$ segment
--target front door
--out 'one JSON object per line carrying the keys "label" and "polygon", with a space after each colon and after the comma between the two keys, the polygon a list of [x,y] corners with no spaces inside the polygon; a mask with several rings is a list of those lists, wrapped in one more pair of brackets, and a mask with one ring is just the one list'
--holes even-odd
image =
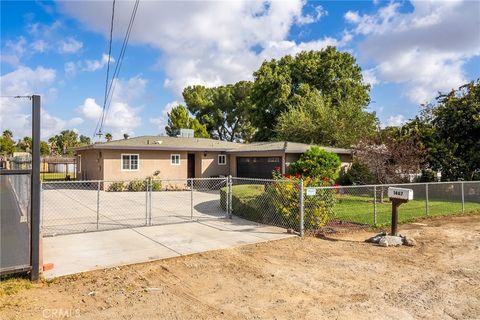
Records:
{"label": "front door", "polygon": [[188,159],[187,164],[188,168],[187,177],[190,178],[195,178],[195,154],[188,154]]}

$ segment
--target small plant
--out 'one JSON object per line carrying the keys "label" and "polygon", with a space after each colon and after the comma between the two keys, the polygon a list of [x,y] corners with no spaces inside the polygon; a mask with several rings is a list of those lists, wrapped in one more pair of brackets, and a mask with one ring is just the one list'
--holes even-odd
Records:
{"label": "small plant", "polygon": [[34,287],[32,283],[29,280],[21,278],[9,278],[7,279],[1,279],[0,286],[0,297],[6,295],[13,295],[21,291]]}
{"label": "small plant", "polygon": [[112,192],[120,192],[125,190],[125,186],[124,182],[112,182],[108,187],[107,191]]}
{"label": "small plant", "polygon": [[149,186],[149,190],[152,191],[161,191],[162,189],[162,184],[161,180],[154,178],[156,177],[150,176],[145,179],[145,184],[146,182]]}
{"label": "small plant", "polygon": [[314,146],[309,149],[296,161],[290,165],[289,172],[294,175],[300,175],[304,177],[309,177],[315,179],[322,177],[332,180],[337,179],[341,164],[339,156],[334,153],[328,152],[317,146]]}
{"label": "small plant", "polygon": [[129,182],[127,186],[127,191],[132,192],[137,192],[146,191],[146,182],[142,180],[133,180]]}

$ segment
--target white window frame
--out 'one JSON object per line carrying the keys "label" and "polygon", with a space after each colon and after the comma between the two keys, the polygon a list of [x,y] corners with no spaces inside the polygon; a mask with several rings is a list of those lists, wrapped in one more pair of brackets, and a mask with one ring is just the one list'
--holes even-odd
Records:
{"label": "white window frame", "polygon": [[[171,154],[170,157],[171,165],[175,165],[176,166],[181,165],[181,155],[179,154]],[[174,158],[178,157],[178,163],[174,163]]]}
{"label": "white window frame", "polygon": [[[218,165],[226,165],[227,163],[227,155],[225,154],[218,154],[218,162],[217,160]],[[219,160],[222,158],[224,159],[224,162],[223,163]]]}
{"label": "white window frame", "polygon": [[[122,153],[121,155],[121,159],[120,163],[121,171],[139,171],[140,169],[140,159],[139,154]],[[130,158],[130,168],[131,168],[131,156],[136,156],[137,158],[137,169],[129,169],[124,169],[123,164],[123,157],[125,156],[129,156]]]}

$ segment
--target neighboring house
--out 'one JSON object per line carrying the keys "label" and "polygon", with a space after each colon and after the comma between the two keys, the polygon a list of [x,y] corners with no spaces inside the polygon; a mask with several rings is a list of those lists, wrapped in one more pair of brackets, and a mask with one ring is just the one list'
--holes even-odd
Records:
{"label": "neighboring house", "polygon": [[[140,179],[155,175],[164,180],[176,179],[214,177],[231,175],[237,177],[264,178],[271,178],[271,173],[278,166],[282,172],[286,172],[289,164],[297,160],[311,145],[288,142],[263,142],[246,144],[229,142],[210,139],[186,137],[142,136],[133,138],[93,144],[88,146],[73,148],[77,156],[77,180],[103,180],[110,181]],[[325,150],[336,153],[340,156],[344,170],[351,164],[352,158],[351,149],[329,148],[324,146]]]}

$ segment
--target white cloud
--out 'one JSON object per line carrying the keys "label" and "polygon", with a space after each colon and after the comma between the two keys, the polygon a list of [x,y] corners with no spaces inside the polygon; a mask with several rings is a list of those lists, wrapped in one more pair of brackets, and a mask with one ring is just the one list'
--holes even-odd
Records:
{"label": "white cloud", "polygon": [[77,40],[72,37],[69,37],[64,40],[59,41],[58,46],[59,44],[58,51],[59,53],[63,54],[67,54],[74,53],[78,51],[83,47],[83,43],[82,42]]}
{"label": "white cloud", "polygon": [[5,62],[15,67],[19,65],[21,59],[24,55],[26,51],[26,46],[27,40],[23,37],[19,37],[16,41],[10,40],[6,41],[5,47],[2,50],[2,54],[0,55],[0,59]]}
{"label": "white cloud", "polygon": [[396,115],[394,115],[389,117],[386,122],[385,126],[395,127],[399,127],[401,126],[407,122],[407,120],[404,115],[400,114]]}
{"label": "white cloud", "polygon": [[[92,72],[103,68],[108,62],[108,55],[106,54],[102,54],[102,56],[100,60],[85,60],[83,70],[86,71]],[[111,64],[115,62],[114,58],[110,56],[110,62]]]}
{"label": "white cloud", "polygon": [[320,5],[319,5],[314,8],[314,14],[311,14],[301,15],[297,17],[296,22],[301,25],[314,23],[317,22],[323,17],[328,15],[328,11],[327,11]]}
{"label": "white cloud", "polygon": [[[102,133],[110,132],[115,136],[121,136],[123,133],[134,134],[134,129],[140,126],[142,122],[139,113],[142,107],[135,107],[131,106],[132,102],[143,95],[147,81],[138,76],[126,80],[117,80],[116,88],[108,112],[105,117],[104,127]],[[94,98],[86,98],[83,104],[76,109],[87,119],[96,125],[102,113],[102,106],[96,102]]]}
{"label": "white cloud", "polygon": [[374,62],[376,66],[372,75],[381,81],[405,84],[405,95],[416,104],[431,101],[439,91],[445,92],[457,87],[468,81],[465,76],[464,63],[473,57],[480,55],[480,19],[478,2],[472,1],[413,1],[414,12],[406,13],[399,13],[400,4],[394,2],[382,7],[374,15],[360,15],[355,12],[348,12],[344,15],[346,20],[354,25],[354,33],[363,35],[365,39],[360,43],[359,48],[361,59]]}
{"label": "white cloud", "polygon": [[[50,86],[55,83],[56,75],[55,70],[41,67],[34,69],[22,66],[13,71],[0,77],[0,84],[3,96],[11,96],[39,94],[42,96],[42,106],[56,97],[56,89]],[[16,138],[31,135],[31,102],[26,99],[1,98],[0,111],[1,118],[0,125],[0,131],[7,129],[12,130]],[[41,114],[41,136],[44,139],[61,130],[80,124],[80,119],[76,118],[70,120],[66,120],[50,115],[43,106]]]}
{"label": "white cloud", "polygon": [[160,133],[164,133],[165,126],[168,124],[168,114],[172,109],[180,104],[179,102],[175,100],[168,103],[163,108],[161,116],[160,116],[156,118],[152,118],[148,121],[153,124],[157,125],[157,126],[160,131]]}
{"label": "white cloud", "polygon": [[362,71],[363,78],[364,82],[371,85],[372,87],[380,83],[380,82],[375,75],[375,69],[373,68],[371,69],[366,69]]}
{"label": "white cloud", "polygon": [[31,45],[32,49],[36,52],[42,53],[46,52],[49,48],[49,44],[45,41],[43,40],[35,40],[35,41],[31,43]]}
{"label": "white cloud", "polygon": [[[300,0],[278,2],[250,1],[239,1],[203,2],[192,1],[187,4],[181,2],[149,1],[140,2],[135,22],[130,39],[130,45],[146,44],[158,49],[162,53],[158,63],[166,73],[165,87],[170,88],[179,98],[184,87],[193,84],[216,85],[234,82],[251,78],[253,71],[257,69],[264,59],[277,58],[285,54],[297,52],[302,49],[321,49],[327,44],[343,44],[331,38],[319,39],[310,42],[300,43],[288,40],[289,32],[293,25],[317,20],[327,13],[319,6],[311,16],[302,13],[306,2]],[[101,33],[107,38],[109,33],[108,25],[104,23],[105,17],[111,13],[111,5],[106,2],[71,2],[59,2],[61,10],[81,21],[86,28]],[[129,20],[133,2],[117,2],[115,39],[122,39]]]}

